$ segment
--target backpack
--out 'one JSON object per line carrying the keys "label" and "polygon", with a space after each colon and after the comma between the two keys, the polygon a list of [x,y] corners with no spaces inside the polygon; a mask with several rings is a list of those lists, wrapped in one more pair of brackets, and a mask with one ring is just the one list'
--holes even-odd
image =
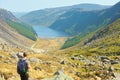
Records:
{"label": "backpack", "polygon": [[23,74],[27,72],[27,64],[26,60],[20,59],[17,66],[17,71],[19,74]]}

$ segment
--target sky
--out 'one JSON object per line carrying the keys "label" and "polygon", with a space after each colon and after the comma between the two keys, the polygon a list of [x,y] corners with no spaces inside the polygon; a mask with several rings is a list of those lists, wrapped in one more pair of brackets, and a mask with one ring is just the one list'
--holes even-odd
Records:
{"label": "sky", "polygon": [[47,8],[51,8],[64,6],[68,6],[77,4],[88,3],[98,4],[105,5],[113,5],[120,1],[120,0],[0,0],[0,8],[3,8],[13,12],[27,12],[31,11],[36,10]]}

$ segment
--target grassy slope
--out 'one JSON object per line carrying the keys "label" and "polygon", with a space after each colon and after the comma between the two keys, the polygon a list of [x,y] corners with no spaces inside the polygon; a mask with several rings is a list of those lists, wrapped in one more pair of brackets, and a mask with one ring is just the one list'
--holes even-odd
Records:
{"label": "grassy slope", "polygon": [[[107,28],[102,28],[98,30],[98,31],[94,33],[94,35],[92,34],[93,37],[92,37],[88,39],[92,39],[91,41],[86,43],[86,45],[83,45],[85,41],[83,41],[77,45],[63,50],[58,52],[57,53],[62,56],[67,56],[67,60],[75,64],[79,64],[79,68],[76,69],[76,71],[81,72],[82,78],[84,74],[84,72],[85,72],[83,68],[82,67],[87,63],[84,63],[84,60],[75,60],[69,59],[73,56],[74,56],[78,55],[77,56],[81,55],[85,57],[87,59],[91,61],[95,61],[98,62],[100,61],[99,57],[101,56],[105,56],[105,55],[112,60],[113,60],[117,57],[120,58],[120,19],[118,19],[118,20],[111,24],[107,26],[105,27]],[[98,66],[100,65],[96,63],[95,65],[88,68],[88,71],[93,77],[94,73],[94,72],[89,70],[95,69],[95,72],[99,74],[105,74],[100,72],[99,73],[99,69],[100,69],[102,65]],[[119,64],[117,64],[113,65],[114,68],[119,69],[120,66]],[[107,64],[106,63],[107,69],[109,69],[107,68],[111,65]],[[95,36],[96,36],[96,38],[92,38]],[[105,80],[107,79],[103,79],[101,80]],[[86,37],[87,38],[83,40],[85,40],[88,38]],[[88,61],[87,65],[89,63]],[[118,70],[118,71],[119,72],[120,70]],[[83,78],[82,80],[84,80]],[[86,80],[88,80],[87,78]]]}
{"label": "grassy slope", "polygon": [[[60,16],[60,17],[52,26],[51,24],[51,28],[61,31],[66,32],[67,30],[67,32],[72,34],[74,33],[79,34],[80,32],[80,35],[75,37],[71,39],[68,39],[63,46],[62,49],[70,47],[75,45],[79,43],[80,41],[81,43],[81,39],[85,37],[86,37],[86,35],[90,34],[99,29],[102,27],[106,26],[106,25],[110,24],[119,18],[120,18],[120,13],[119,15],[120,9],[120,2],[110,8],[105,10],[99,11],[90,11],[86,12],[74,11],[68,12]],[[64,18],[64,19],[61,18],[65,17]]]}
{"label": "grassy slope", "polygon": [[[73,47],[69,48],[74,51],[70,52],[72,56],[73,55],[74,55],[73,53],[75,52],[77,54],[90,55],[94,55],[94,52],[96,56],[96,54],[103,55],[119,55],[120,49],[120,35],[119,37],[120,33],[120,19],[119,19],[113,23],[109,25],[105,28],[103,28],[94,33],[94,35],[92,34],[93,36],[90,38],[89,36],[88,42],[86,42],[86,45],[80,47],[79,45],[80,48],[75,51],[76,50],[72,49],[76,47],[71,48]],[[85,41],[83,41],[83,45],[84,43]]]}
{"label": "grassy slope", "polygon": [[23,23],[14,22],[10,20],[7,21],[8,25],[9,25],[21,34],[30,39],[35,41],[36,39],[36,34],[32,28],[32,27]]}
{"label": "grassy slope", "polygon": [[94,52],[92,53],[96,52],[100,54],[103,53],[101,54],[111,55],[115,55],[119,54],[120,50],[120,45],[119,47],[120,43],[120,35],[119,37],[120,33],[120,19],[119,19],[113,23],[105,28],[96,33],[95,36],[97,33],[96,40],[94,37],[93,39],[89,45],[85,47],[88,47],[89,48],[89,52]]}

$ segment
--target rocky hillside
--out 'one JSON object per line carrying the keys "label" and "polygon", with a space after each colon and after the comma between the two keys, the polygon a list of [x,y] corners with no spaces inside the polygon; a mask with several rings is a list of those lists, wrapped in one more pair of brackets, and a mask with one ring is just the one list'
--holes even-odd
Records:
{"label": "rocky hillside", "polygon": [[[120,39],[120,19],[119,19],[117,20],[111,24],[105,27],[100,29],[91,35],[91,36],[84,39],[80,43],[75,46],[62,50],[62,52],[55,52],[58,53],[60,56],[60,53],[63,57],[66,53],[66,58],[68,58],[68,60],[74,64],[75,64],[73,69],[81,75],[77,75],[81,78],[80,80],[89,80],[91,77],[94,80],[115,80],[110,78],[116,78],[116,80],[119,80],[119,76],[118,76],[120,72]],[[85,78],[86,76],[86,79]]]}
{"label": "rocky hillside", "polygon": [[120,45],[119,47],[120,43],[119,40],[120,42],[120,35],[119,37],[120,33],[120,19],[117,20],[113,23],[107,26],[106,27],[99,30],[89,39],[84,43],[86,47],[86,48],[90,48],[86,50],[88,50],[88,52],[93,53],[94,53],[94,52],[99,54],[102,55],[119,55],[120,51]]}
{"label": "rocky hillside", "polygon": [[[69,80],[110,80],[108,79],[113,80],[118,78],[120,70],[119,68],[120,61],[120,57],[119,55],[113,56],[115,55],[104,56],[104,54],[99,55],[99,53],[92,51],[95,50],[92,45],[92,47],[90,48],[87,43],[87,45],[80,47],[82,48],[76,47],[80,49],[75,50],[75,48],[62,52],[64,51],[57,51],[50,53],[51,52],[43,53],[36,53],[32,51],[22,49],[14,46],[10,46],[6,44],[2,43],[0,43],[0,79],[3,80],[20,80],[20,78],[18,74],[17,75],[16,67],[18,59],[21,58],[22,54],[21,50],[22,51],[26,51],[28,54],[28,59],[30,63],[31,67],[30,72],[29,70],[30,76],[30,80]],[[90,43],[93,45],[94,45],[95,44]],[[86,51],[87,50],[89,51]],[[113,78],[115,79],[112,79]]]}
{"label": "rocky hillside", "polygon": [[8,20],[9,19],[13,21],[18,21],[18,19],[14,16],[13,15],[11,12],[4,9],[0,9],[0,19],[4,21]]}
{"label": "rocky hillside", "polygon": [[30,44],[31,44],[32,40],[36,40],[36,34],[32,28],[32,27],[29,26],[23,23],[18,19],[14,16],[13,15],[12,13],[6,10],[2,9],[0,9],[0,41],[1,41],[12,44],[17,45],[23,46],[23,45],[25,46],[26,44],[26,46]]}
{"label": "rocky hillside", "polygon": [[30,24],[33,25],[45,26],[48,27],[49,26],[56,21],[59,16],[65,13],[70,10],[78,9],[82,11],[86,11],[97,10],[99,10],[105,9],[111,6],[98,5],[96,4],[77,4],[79,5],[67,6],[65,7],[51,8],[41,10],[33,11],[25,15],[20,18],[21,20]]}

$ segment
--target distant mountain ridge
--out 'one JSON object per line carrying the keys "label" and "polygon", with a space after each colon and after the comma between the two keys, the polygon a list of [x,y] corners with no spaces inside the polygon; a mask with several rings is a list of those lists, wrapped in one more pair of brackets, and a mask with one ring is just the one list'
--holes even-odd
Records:
{"label": "distant mountain ridge", "polygon": [[4,9],[1,9],[0,7],[0,19],[5,21],[9,19],[14,21],[18,21],[18,19],[14,16],[13,15],[11,12]]}
{"label": "distant mountain ridge", "polygon": [[[84,37],[89,35],[89,34],[93,33],[97,30],[98,30],[103,27],[105,27],[110,24],[114,22],[115,21],[120,18],[120,2],[118,2],[118,3],[111,7],[111,8],[104,10],[100,11],[96,11],[82,12],[74,11],[73,13],[69,12],[71,13],[67,13],[61,16],[55,23],[51,25],[51,28],[65,32],[67,31],[69,33],[73,34],[77,34],[79,33],[80,35],[73,37],[75,38],[69,39],[67,40],[62,48],[65,48],[76,45],[76,44],[80,43],[80,42]],[[63,20],[59,19],[64,16],[66,15],[71,17],[68,17]],[[73,16],[70,16],[71,15]],[[65,25],[62,25],[63,24]]]}
{"label": "distant mountain ridge", "polygon": [[87,11],[96,10],[100,10],[105,9],[111,7],[109,6],[100,5],[94,4],[77,4],[79,5],[67,6],[63,7],[51,8],[44,9],[30,12],[31,13],[26,14],[20,18],[21,20],[28,23],[32,25],[37,25],[44,26],[48,27],[49,26],[56,21],[59,16],[67,12],[68,11],[78,9],[81,11]]}
{"label": "distant mountain ridge", "polygon": [[85,11],[89,11],[98,10],[102,10],[108,8],[110,8],[110,5],[106,5],[94,4],[86,3],[84,4],[80,4],[71,6],[74,8],[80,8]]}
{"label": "distant mountain ridge", "polygon": [[72,34],[85,33],[83,32],[89,31],[93,31],[93,30],[98,28],[103,25],[105,25],[114,21],[120,16],[119,13],[120,10],[119,3],[110,8],[104,10],[98,11],[79,11],[79,9],[74,9],[76,10],[69,11],[63,14],[50,26],[51,28],[60,31],[58,30]]}
{"label": "distant mountain ridge", "polygon": [[15,17],[19,18],[24,15],[28,13],[26,12],[12,12]]}

